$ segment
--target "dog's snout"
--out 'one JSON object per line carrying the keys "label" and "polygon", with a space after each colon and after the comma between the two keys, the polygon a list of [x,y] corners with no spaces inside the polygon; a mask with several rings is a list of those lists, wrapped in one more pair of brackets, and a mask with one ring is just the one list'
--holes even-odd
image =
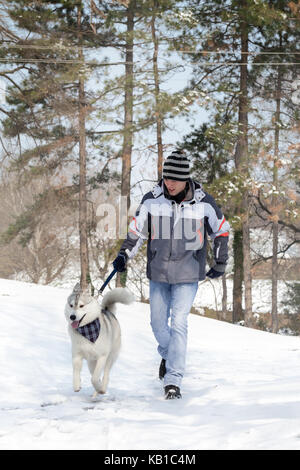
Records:
{"label": "dog's snout", "polygon": [[76,315],[72,314],[70,317],[70,318],[73,322],[76,318]]}

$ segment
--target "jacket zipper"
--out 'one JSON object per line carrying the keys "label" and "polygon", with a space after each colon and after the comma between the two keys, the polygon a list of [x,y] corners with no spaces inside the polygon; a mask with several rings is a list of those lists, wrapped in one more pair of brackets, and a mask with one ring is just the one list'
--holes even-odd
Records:
{"label": "jacket zipper", "polygon": [[172,206],[174,221],[171,228],[171,234],[170,232],[171,240],[171,244],[170,249],[169,258],[171,258],[173,245],[173,238],[174,228],[180,219],[180,212],[182,207],[180,202],[177,206],[176,201]]}
{"label": "jacket zipper", "polygon": [[[171,258],[173,245],[172,241],[173,239],[174,221],[172,225],[171,224],[170,239],[170,246],[169,259]],[[174,220],[175,222],[174,206],[177,203],[173,204],[172,205],[172,211]]]}

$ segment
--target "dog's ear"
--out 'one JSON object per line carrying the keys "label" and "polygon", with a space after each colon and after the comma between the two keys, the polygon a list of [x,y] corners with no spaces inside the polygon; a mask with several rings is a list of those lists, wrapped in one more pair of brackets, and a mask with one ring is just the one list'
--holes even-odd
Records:
{"label": "dog's ear", "polygon": [[78,283],[74,286],[73,291],[73,293],[77,294],[80,293],[81,290],[80,283]]}

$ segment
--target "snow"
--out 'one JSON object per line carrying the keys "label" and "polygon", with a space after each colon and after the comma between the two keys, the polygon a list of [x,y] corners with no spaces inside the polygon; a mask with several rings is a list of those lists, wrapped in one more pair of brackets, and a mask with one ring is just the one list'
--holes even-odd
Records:
{"label": "snow", "polygon": [[[195,299],[194,306],[200,310],[206,307],[220,311],[222,311],[222,299],[223,291],[221,278],[211,281],[207,279],[199,283],[197,294]],[[254,279],[252,282],[252,305],[253,311],[257,314],[270,313],[271,309],[272,281],[268,279]],[[282,314],[285,306],[284,301],[286,299],[287,291],[287,286],[285,281],[279,279],[278,284],[278,313]],[[233,279],[227,279],[227,295],[228,299],[227,304],[228,309],[232,311],[233,285]],[[244,307],[244,295],[243,297],[243,309]]]}
{"label": "snow", "polygon": [[95,400],[91,398],[93,392],[87,367],[83,371],[81,392],[75,393],[72,389],[71,349],[63,311],[69,289],[51,287],[0,279],[0,367],[1,377],[0,400],[0,449],[54,449],[151,450],[252,449],[300,449],[300,344],[299,337],[280,336],[194,315],[189,316],[189,337],[186,373],[182,385],[183,400],[166,401],[163,397],[162,384],[157,377],[160,360],[149,322],[149,305],[136,302],[133,306],[119,305],[118,316],[122,330],[123,344],[120,356],[112,371],[107,394]]}
{"label": "snow", "polygon": [[[205,307],[222,312],[222,299],[223,291],[221,278],[212,280],[207,279],[204,281],[200,281],[198,285],[198,290],[194,302],[194,306],[200,314],[204,314],[204,307]],[[254,279],[252,282],[252,303],[253,311],[259,318],[260,314],[269,313],[271,312],[272,281],[268,279]],[[284,301],[287,295],[287,285],[285,281],[279,279],[278,284],[278,313],[281,314],[286,306]],[[226,280],[227,286],[227,306],[228,310],[232,310],[233,287],[233,280],[229,278]],[[143,282],[143,291],[146,298],[149,298],[149,288]],[[139,297],[140,294],[132,283],[130,283],[130,287],[135,294]],[[244,309],[244,295],[243,297],[242,303]],[[76,284],[74,280],[73,285]],[[131,276],[132,279],[134,273]]]}

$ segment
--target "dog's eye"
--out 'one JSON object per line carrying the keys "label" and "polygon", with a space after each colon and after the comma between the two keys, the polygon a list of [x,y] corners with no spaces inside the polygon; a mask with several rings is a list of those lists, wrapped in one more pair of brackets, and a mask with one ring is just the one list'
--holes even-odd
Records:
{"label": "dog's eye", "polygon": [[84,307],[84,305],[80,305],[80,308]]}
{"label": "dog's eye", "polygon": [[70,307],[73,308],[73,304],[70,304]]}

